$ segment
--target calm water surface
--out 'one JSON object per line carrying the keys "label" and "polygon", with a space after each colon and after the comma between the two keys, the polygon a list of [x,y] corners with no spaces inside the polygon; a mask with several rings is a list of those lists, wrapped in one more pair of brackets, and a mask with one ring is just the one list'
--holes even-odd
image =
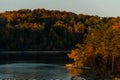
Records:
{"label": "calm water surface", "polygon": [[64,65],[62,66],[63,65],[51,64],[33,63],[13,63],[11,64],[1,64],[0,67],[0,79],[6,79],[15,80],[13,79],[22,80],[32,80],[30,79],[35,80],[70,80],[70,75],[69,75],[67,70]]}

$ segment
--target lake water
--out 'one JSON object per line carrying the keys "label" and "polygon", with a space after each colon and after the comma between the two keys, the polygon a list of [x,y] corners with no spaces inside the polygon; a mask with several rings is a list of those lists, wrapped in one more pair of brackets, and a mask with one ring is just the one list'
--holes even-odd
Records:
{"label": "lake water", "polygon": [[15,79],[20,80],[70,80],[70,75],[69,75],[67,70],[64,65],[50,64],[34,63],[13,63],[11,64],[4,64],[0,65],[0,79],[13,80],[17,80]]}

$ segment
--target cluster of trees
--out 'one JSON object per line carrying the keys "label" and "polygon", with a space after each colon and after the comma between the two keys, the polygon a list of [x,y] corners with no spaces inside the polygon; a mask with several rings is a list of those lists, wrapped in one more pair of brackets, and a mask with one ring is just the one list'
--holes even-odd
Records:
{"label": "cluster of trees", "polygon": [[[82,17],[79,18],[78,15],[75,14],[70,12],[64,12],[66,11],[61,12],[56,10],[57,11],[51,11],[43,9],[37,9],[33,10],[25,9],[20,9],[22,10],[14,11],[7,11],[3,13],[0,13],[0,37],[1,35],[0,42],[0,50],[69,50],[73,48],[74,44],[77,44],[75,43],[80,42],[80,44],[83,40],[83,36],[85,28],[84,24],[83,23],[79,21],[84,21],[79,19],[82,19]],[[80,15],[84,17],[86,16],[82,15]],[[77,27],[78,26],[80,27]]]}
{"label": "cluster of trees", "polygon": [[110,70],[111,72],[111,70],[116,72],[117,70],[117,66],[120,65],[120,18],[119,17],[115,18],[111,18],[110,20],[104,21],[102,21],[106,23],[100,23],[100,25],[92,25],[97,27],[92,27],[91,25],[91,31],[84,40],[84,41],[81,45],[81,43],[76,44],[76,48],[75,48],[68,54],[69,58],[73,59],[74,60],[74,64],[78,66],[89,66],[95,68],[96,70],[100,70],[98,72],[104,75],[105,75],[106,72]]}
{"label": "cluster of trees", "polygon": [[111,18],[113,17],[108,18],[106,17],[102,18],[97,16],[94,16],[79,14],[78,15],[74,13],[70,12],[53,10],[37,9],[32,10],[26,9],[20,9],[22,10],[14,11],[8,11],[1,13],[0,14],[0,37],[1,35],[0,42],[0,50],[69,50],[73,49],[75,44],[84,42],[84,38],[92,31],[92,28],[97,28],[97,27],[107,23],[110,22],[110,24],[117,19]]}
{"label": "cluster of trees", "polygon": [[[37,9],[32,10],[26,9],[20,9],[22,10],[14,11],[7,11],[3,13],[0,13],[0,50],[69,50],[74,49],[68,54],[69,58],[74,59],[74,64],[79,65],[84,65],[91,66],[95,65],[101,67],[101,66],[105,68],[111,65],[112,63],[112,59],[116,65],[120,60],[119,61],[120,53],[120,25],[120,17],[105,17],[93,16],[89,15],[77,14],[70,12],[53,10]],[[77,47],[74,46],[77,44]]]}

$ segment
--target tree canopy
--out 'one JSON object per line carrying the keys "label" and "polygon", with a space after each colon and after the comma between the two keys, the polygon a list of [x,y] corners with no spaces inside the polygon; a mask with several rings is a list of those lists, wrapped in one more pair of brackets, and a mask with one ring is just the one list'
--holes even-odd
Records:
{"label": "tree canopy", "polygon": [[[81,14],[77,14],[70,12],[54,10],[36,9],[32,10],[28,9],[20,9],[22,10],[14,11],[8,11],[1,13],[0,14],[0,50],[70,50],[74,48],[75,48],[75,44],[80,43],[80,44],[84,44],[85,43],[85,39],[89,37],[91,38],[95,36],[94,35],[99,35],[100,29],[104,32],[105,28],[108,29],[104,26],[108,26],[108,27],[112,26],[115,22],[119,22],[120,18],[118,16],[117,18],[111,17],[103,17],[88,15]],[[91,36],[93,32],[94,32],[99,33]],[[93,38],[93,43],[96,39]]]}

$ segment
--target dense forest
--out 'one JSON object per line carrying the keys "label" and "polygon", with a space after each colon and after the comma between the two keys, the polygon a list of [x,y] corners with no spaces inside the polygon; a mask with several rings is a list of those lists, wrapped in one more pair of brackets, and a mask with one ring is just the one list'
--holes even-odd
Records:
{"label": "dense forest", "polygon": [[[102,71],[105,71],[108,66],[109,66],[110,70],[112,68],[120,62],[120,17],[103,17],[88,15],[81,14],[77,14],[70,12],[54,10],[36,9],[32,10],[26,9],[20,9],[22,10],[14,11],[8,11],[1,13],[0,14],[0,51],[10,51],[29,50],[33,50],[31,51],[40,50],[70,50],[72,51],[68,54],[69,58],[73,59],[75,61],[74,64],[77,65],[95,66],[95,64],[98,69],[102,67]],[[114,62],[114,65],[112,65],[112,62]]]}
{"label": "dense forest", "polygon": [[120,19],[120,18],[104,17],[103,18],[96,16],[85,15],[81,14],[77,14],[70,12],[54,10],[36,9],[32,10],[26,9],[20,9],[22,10],[14,11],[8,11],[1,13],[0,14],[0,37],[1,35],[0,42],[0,50],[18,50],[16,51],[21,50],[70,50],[74,48],[76,43],[84,43],[84,38],[86,38],[89,33],[90,33],[95,29],[105,26],[110,26],[114,24],[114,22],[118,22]]}
{"label": "dense forest", "polygon": [[[83,15],[81,15],[79,16],[73,13],[69,12],[62,11],[64,12],[56,11],[51,11],[43,9],[37,9],[33,10],[25,9],[20,9],[22,10],[14,11],[7,11],[3,13],[0,13],[0,37],[1,35],[0,42],[0,50],[38,50],[69,50],[73,48],[74,44],[78,43],[78,42],[82,43],[83,39],[83,36],[85,28],[84,23],[83,25],[81,21],[79,20],[83,18],[80,16],[86,17]],[[82,21],[84,21],[83,19]],[[80,27],[77,27],[78,26]]]}
{"label": "dense forest", "polygon": [[[0,13],[0,37],[1,35],[0,42],[0,50],[22,50],[69,50],[73,48],[76,43],[82,43],[83,41],[83,39],[88,32],[88,27],[91,25],[98,24],[100,18],[96,16],[95,17],[86,15],[81,15],[83,14],[78,15],[71,12],[60,11],[54,10],[56,11],[53,11],[42,9],[28,10],[30,9],[20,9],[22,10],[14,11],[7,11],[3,13]],[[97,22],[93,23],[95,19],[95,21]]]}

